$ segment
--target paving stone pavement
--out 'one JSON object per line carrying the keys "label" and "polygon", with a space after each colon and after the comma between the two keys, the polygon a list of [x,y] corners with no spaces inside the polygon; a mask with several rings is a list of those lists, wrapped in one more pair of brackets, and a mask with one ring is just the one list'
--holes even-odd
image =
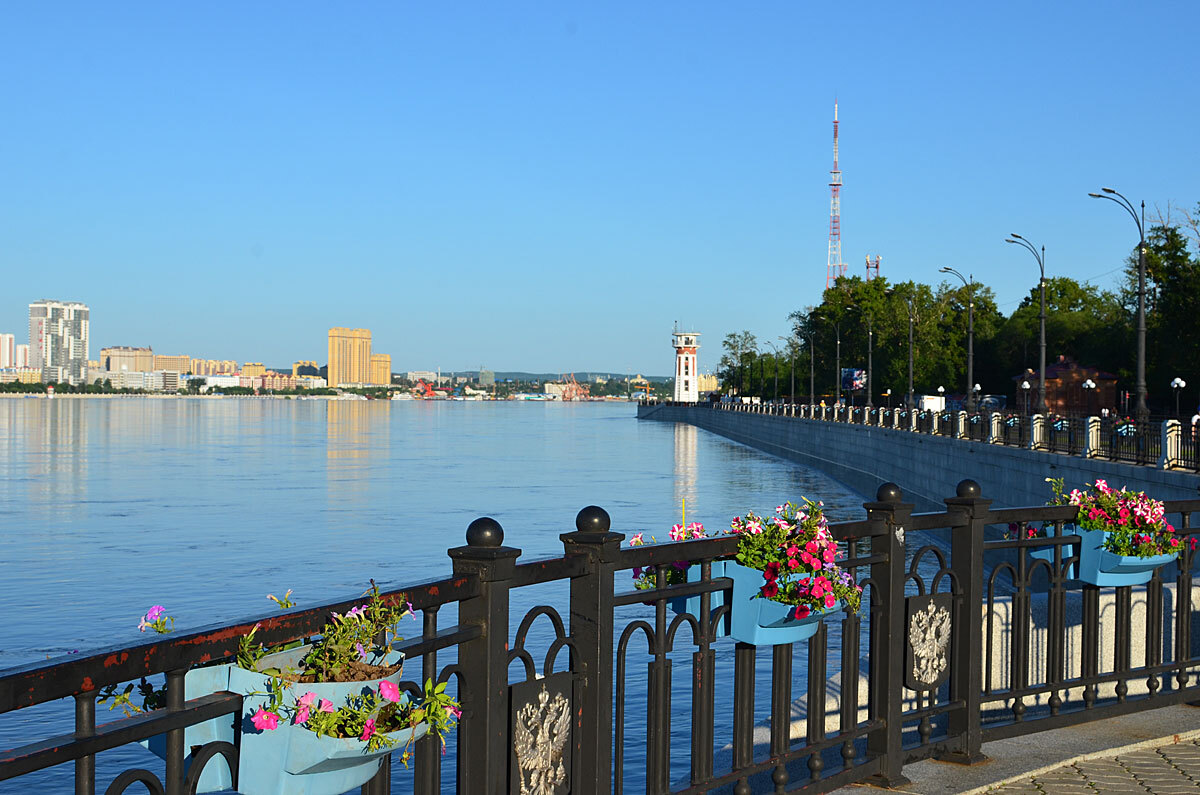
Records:
{"label": "paving stone pavement", "polygon": [[1007,795],[1053,794],[1058,795],[1093,795],[1098,792],[1107,795],[1196,795],[1200,790],[1200,739],[1134,751],[1112,757],[1082,760],[1044,773],[999,784],[986,792]]}

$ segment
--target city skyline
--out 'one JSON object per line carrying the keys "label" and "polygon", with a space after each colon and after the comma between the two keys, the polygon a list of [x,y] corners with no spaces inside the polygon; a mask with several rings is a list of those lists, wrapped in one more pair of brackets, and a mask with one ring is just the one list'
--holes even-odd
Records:
{"label": "city skyline", "polygon": [[[850,274],[862,273],[864,255],[879,254],[887,279],[938,282],[937,268],[951,265],[994,287],[1006,313],[1037,284],[1037,271],[1002,241],[1014,229],[1047,249],[1046,272],[1114,287],[1137,237],[1085,194],[1111,184],[1155,212],[1196,206],[1200,167],[1191,138],[1198,113],[1188,37],[1200,15],[1195,4],[1161,2],[1135,7],[1046,7],[1030,3],[954,10],[766,4],[750,11],[716,4],[547,8],[519,2],[505,7],[305,9],[279,29],[282,5],[239,10],[237,25],[205,8],[20,7],[0,34],[0,66],[27,77],[0,88],[7,105],[24,109],[0,133],[8,157],[0,261],[9,277],[0,306],[0,327],[16,332],[23,303],[45,294],[85,301],[99,319],[96,340],[279,364],[320,355],[319,329],[361,324],[398,363],[462,370],[483,361],[530,369],[668,372],[672,352],[662,341],[676,319],[714,339],[744,328],[767,340],[787,331],[787,313],[820,302],[828,251],[830,128],[835,97],[841,123],[841,241]],[[1126,35],[1150,26],[1153,38]]]}

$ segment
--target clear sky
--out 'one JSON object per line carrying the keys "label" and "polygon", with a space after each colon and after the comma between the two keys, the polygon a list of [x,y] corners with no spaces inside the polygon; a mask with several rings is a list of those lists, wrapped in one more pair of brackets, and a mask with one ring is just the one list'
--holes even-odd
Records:
{"label": "clear sky", "polygon": [[1200,202],[1199,3],[1073,3],[551,2],[9,3],[0,26],[0,330],[27,337],[27,304],[42,297],[84,301],[92,307],[92,357],[107,345],[151,345],[159,352],[285,365],[296,359],[325,359],[329,326],[367,327],[397,368],[670,371],[673,320],[702,332],[701,369],[714,367],[724,333],[746,329],[769,341],[788,332],[787,313],[819,301],[826,270],[832,105],[841,102],[843,257],[860,275],[865,254],[881,254],[885,277],[935,282],[946,264],[992,285],[1006,314],[1037,281],[1036,262],[1002,238],[1015,231],[1046,247],[1048,271],[1113,286],[1136,227],[1116,206],[1085,195],[1107,184],[1154,209]]}

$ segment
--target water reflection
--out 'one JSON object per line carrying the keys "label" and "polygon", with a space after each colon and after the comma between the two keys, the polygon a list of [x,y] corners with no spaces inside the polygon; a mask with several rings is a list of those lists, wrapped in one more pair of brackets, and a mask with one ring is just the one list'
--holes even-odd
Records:
{"label": "water reflection", "polygon": [[704,506],[697,498],[698,461],[697,448],[697,428],[691,424],[676,423],[674,427],[674,505],[681,508],[686,498],[687,511],[695,517],[701,517]]}

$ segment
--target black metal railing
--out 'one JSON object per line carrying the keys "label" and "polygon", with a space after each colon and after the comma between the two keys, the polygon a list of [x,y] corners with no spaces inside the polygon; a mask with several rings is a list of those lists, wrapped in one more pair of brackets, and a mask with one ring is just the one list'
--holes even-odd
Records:
{"label": "black metal railing", "polygon": [[[1143,634],[1134,637],[1131,587],[1067,586],[1079,560],[1071,506],[993,510],[976,483],[967,479],[939,512],[914,515],[895,485],[884,483],[862,519],[829,526],[845,557],[838,563],[865,587],[862,612],[830,614],[809,641],[763,649],[722,637],[721,627],[732,609],[729,578],[714,575],[714,563],[735,553],[737,536],[624,548],[605,511],[593,505],[580,511],[560,557],[519,563],[520,549],[504,546],[504,531],[491,519],[478,519],[467,529],[467,545],[451,549],[452,577],[386,592],[391,599],[403,592],[422,616],[421,633],[401,646],[410,661],[419,661],[419,678],[404,685],[418,694],[422,680],[453,681],[464,710],[454,743],[455,790],[464,794],[521,791],[522,776],[534,773],[577,795],[643,789],[649,793],[700,793],[729,784],[739,791],[827,792],[853,782],[902,785],[904,764],[927,757],[969,764],[983,759],[980,743],[1200,699],[1200,638],[1193,638],[1193,512],[1200,512],[1200,499],[1165,503],[1182,543],[1178,563],[1157,569],[1144,589]],[[204,764],[239,765],[237,742],[184,749],[184,727],[241,710],[240,695],[223,691],[185,702],[182,683],[189,668],[232,658],[240,637],[259,623],[258,637],[269,645],[313,636],[335,611],[346,612],[362,597],[201,629],[129,647],[111,648],[0,672],[0,715],[61,699],[75,701],[75,724],[0,754],[0,782],[73,761],[76,794],[95,793],[98,754],[165,732],[168,751],[163,771],[130,770],[114,775],[109,794],[140,781],[152,792],[193,793]],[[95,710],[99,688],[165,673],[168,706],[138,717],[97,724]],[[442,792],[442,755],[435,739],[417,741],[411,787],[420,794]],[[565,601],[510,615],[513,593],[558,583]],[[755,745],[756,705],[763,687],[769,689],[768,742]],[[392,769],[385,765],[362,791],[374,795],[392,792]],[[642,591],[625,586],[630,569],[654,571],[656,588]],[[667,572],[677,564],[697,565],[698,580],[668,586]],[[456,624],[439,625],[442,609],[457,607]],[[1025,528],[1050,527],[1051,536],[1028,538]],[[535,644],[534,622],[550,627]],[[797,709],[804,715],[802,730],[792,731]],[[831,684],[839,694],[826,708]],[[520,732],[527,724],[547,731]]]}
{"label": "black metal railing", "polygon": [[[1013,413],[1001,414],[999,425],[993,425],[991,412],[967,413],[963,430],[957,427],[963,414],[955,411],[914,410],[917,422],[911,427],[907,410],[867,409],[847,406],[820,407],[775,405],[772,409],[748,404],[714,403],[709,405],[718,409],[773,414],[791,419],[808,419],[876,425],[903,430],[980,442],[1044,450],[1067,455],[1104,459],[1138,465],[1200,471],[1197,432],[1190,424],[1182,423],[1168,431],[1177,420],[1151,420],[1141,423],[1131,418],[1052,415],[1041,417]],[[1169,455],[1164,456],[1163,438],[1179,440],[1170,442]]]}
{"label": "black metal railing", "polygon": [[1179,465],[1184,469],[1200,472],[1200,455],[1197,454],[1200,447],[1200,424],[1192,425],[1181,422]]}

